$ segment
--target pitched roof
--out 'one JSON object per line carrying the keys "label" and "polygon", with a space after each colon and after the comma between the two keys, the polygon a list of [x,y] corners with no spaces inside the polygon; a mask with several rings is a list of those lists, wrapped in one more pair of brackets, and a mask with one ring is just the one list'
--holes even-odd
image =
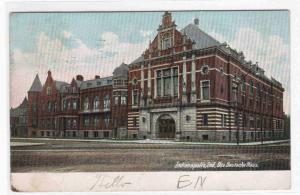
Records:
{"label": "pitched roof", "polygon": [[28,101],[26,97],[22,100],[24,101],[18,106],[22,108],[27,108],[28,104]]}
{"label": "pitched roof", "polygon": [[57,90],[60,90],[63,85],[68,85],[68,83],[63,81],[59,81],[55,80],[55,85]]}
{"label": "pitched roof", "polygon": [[220,42],[215,39],[211,36],[203,31],[197,26],[193,24],[188,24],[187,26],[183,28],[180,32],[187,35],[192,41],[195,41],[195,45],[196,45],[195,49],[199,49],[211,47],[220,45]]}
{"label": "pitched roof", "polygon": [[81,90],[86,89],[94,88],[103,86],[112,85],[112,76],[108,77],[96,79],[84,81],[82,81],[80,88]]}
{"label": "pitched roof", "polygon": [[10,111],[10,115],[11,117],[15,117],[26,115],[28,107],[28,101],[26,97],[25,97],[23,101],[19,106],[15,108],[11,108]]}
{"label": "pitched roof", "polygon": [[42,85],[39,78],[38,74],[37,74],[32,84],[30,90],[29,88],[29,92],[38,92],[42,91]]}
{"label": "pitched roof", "polygon": [[144,58],[143,56],[139,56],[139,57],[129,64],[133,64],[141,62],[145,59]]}

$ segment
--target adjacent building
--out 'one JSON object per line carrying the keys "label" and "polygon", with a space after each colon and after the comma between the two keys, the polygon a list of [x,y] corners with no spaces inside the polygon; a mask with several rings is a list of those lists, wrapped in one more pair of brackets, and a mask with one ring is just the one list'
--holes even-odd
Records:
{"label": "adjacent building", "polygon": [[37,74],[28,93],[28,135],[34,137],[62,137],[136,139],[167,139],[197,141],[223,141],[230,142],[268,140],[282,138],[284,129],[283,94],[284,90],[280,82],[265,76],[264,71],[258,64],[245,60],[244,54],[233,49],[227,43],[221,43],[200,29],[198,18],[179,31],[170,12],[165,12],[154,39],[149,43],[148,47],[138,58],[128,65],[123,63],[114,70],[112,76],[103,78],[97,75],[91,80],[84,80],[83,75],[78,75],[69,82],[54,80],[50,71],[43,86]]}
{"label": "adjacent building", "polygon": [[10,109],[10,121],[11,137],[27,137],[28,133],[27,128],[27,119],[28,101],[26,97],[23,100],[23,101],[18,107]]}

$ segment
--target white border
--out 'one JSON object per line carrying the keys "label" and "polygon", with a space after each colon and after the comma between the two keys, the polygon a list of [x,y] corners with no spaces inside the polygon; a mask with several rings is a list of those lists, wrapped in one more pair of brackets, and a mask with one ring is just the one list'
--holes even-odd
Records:
{"label": "white border", "polygon": [[[268,9],[286,9],[290,10],[291,20],[291,77],[291,96],[293,101],[291,103],[291,126],[292,130],[291,134],[292,138],[292,160],[291,164],[292,168],[292,188],[291,192],[300,192],[300,142],[300,133],[299,135],[300,126],[296,122],[300,108],[299,99],[300,101],[300,94],[296,91],[299,87],[300,81],[299,72],[300,74],[300,64],[299,51],[300,40],[299,36],[300,32],[300,26],[299,22],[300,16],[300,7],[298,1],[290,0],[257,0],[245,1],[229,0],[177,1],[150,1],[132,0],[134,1],[122,0],[124,1],[80,2],[44,2],[32,1],[22,4],[10,1],[8,4],[1,3],[0,11],[1,15],[1,35],[0,43],[5,43],[0,45],[1,72],[0,81],[2,92],[0,103],[1,112],[0,113],[0,128],[1,132],[0,141],[1,159],[6,159],[1,161],[0,171],[1,175],[1,180],[0,184],[1,194],[11,193],[9,189],[9,127],[9,91],[8,40],[8,12],[11,11],[73,11],[131,11],[146,10],[150,11],[167,10],[242,10],[249,10],[253,9],[257,10]],[[199,192],[190,192],[190,194],[195,194]]]}

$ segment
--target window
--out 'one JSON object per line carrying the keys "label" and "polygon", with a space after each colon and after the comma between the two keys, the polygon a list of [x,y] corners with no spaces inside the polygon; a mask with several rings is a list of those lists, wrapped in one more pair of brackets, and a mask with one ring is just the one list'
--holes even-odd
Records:
{"label": "window", "polygon": [[119,96],[115,96],[115,105],[118,105],[119,103]]}
{"label": "window", "polygon": [[161,70],[157,71],[157,96],[160,97],[161,95],[161,88],[162,90],[161,86],[162,82],[161,75],[161,71],[159,71]]}
{"label": "window", "polygon": [[50,96],[52,92],[52,91],[51,87],[47,87],[47,95]]}
{"label": "window", "polygon": [[94,126],[95,128],[99,127],[99,117],[95,116],[94,121]]}
{"label": "window", "polygon": [[202,139],[204,140],[208,140],[208,135],[206,134],[204,135],[202,135]]}
{"label": "window", "polygon": [[34,102],[32,105],[32,112],[35,113],[37,112],[37,104]]}
{"label": "window", "polygon": [[109,116],[110,115],[106,113],[104,117],[105,127],[108,128],[110,120]]}
{"label": "window", "polygon": [[250,82],[250,94],[253,95],[254,93],[254,85],[252,79]]}
{"label": "window", "polygon": [[174,68],[173,71],[173,84],[174,96],[178,96],[178,68]]}
{"label": "window", "polygon": [[203,65],[201,68],[201,73],[205,75],[208,74],[209,69],[208,65]]}
{"label": "window", "polygon": [[201,99],[204,100],[209,100],[209,95],[210,95],[209,93],[210,87],[209,83],[210,85],[210,81],[201,81]]}
{"label": "window", "polygon": [[62,102],[62,110],[66,110],[67,106],[67,103],[65,99],[63,99]]}
{"label": "window", "polygon": [[73,100],[73,110],[76,110],[77,108],[77,100]]}
{"label": "window", "polygon": [[99,98],[97,95],[94,99],[93,108],[95,110],[99,110],[100,105]]}
{"label": "window", "polygon": [[90,124],[89,118],[90,117],[84,117],[84,127],[89,127],[89,122]]}
{"label": "window", "polygon": [[85,111],[89,110],[89,98],[87,97],[85,97],[84,102],[84,109]]}
{"label": "window", "polygon": [[226,115],[225,114],[221,114],[221,125],[223,128],[226,124]]}
{"label": "window", "polygon": [[165,38],[164,40],[163,38],[162,45],[162,50],[164,50],[170,48],[172,43],[170,42],[172,42],[171,39],[172,38]]}
{"label": "window", "polygon": [[95,131],[93,132],[94,134],[95,139],[97,137],[99,137],[99,135],[98,131]]}
{"label": "window", "polygon": [[71,102],[72,101],[68,100],[68,110],[72,109],[71,108]]}
{"label": "window", "polygon": [[244,77],[242,77],[241,82],[241,89],[244,93],[246,89],[246,81]]}
{"label": "window", "polygon": [[88,131],[84,131],[84,136],[86,139],[89,135],[89,132]]}
{"label": "window", "polygon": [[77,128],[77,120],[75,119],[73,119],[72,123],[72,127],[75,128]]}
{"label": "window", "polygon": [[127,103],[126,96],[121,96],[121,103],[122,105],[126,105]]}
{"label": "window", "polygon": [[157,83],[156,88],[157,95],[158,97],[165,96],[178,96],[178,69],[176,66],[175,68],[171,68],[162,70],[158,70],[156,74],[157,74],[156,85]]}
{"label": "window", "polygon": [[136,90],[133,91],[133,96],[132,103],[133,105],[137,105],[138,103],[138,91]]}
{"label": "window", "polygon": [[136,127],[137,127],[137,117],[134,117],[133,120],[133,126]]}
{"label": "window", "polygon": [[51,102],[48,102],[48,112],[51,112],[52,108],[52,106]]}
{"label": "window", "polygon": [[73,131],[72,134],[73,137],[76,137],[76,131]]}
{"label": "window", "polygon": [[104,131],[103,134],[104,138],[109,138],[109,131]]}
{"label": "window", "polygon": [[203,126],[207,126],[208,124],[208,114],[203,114]]}
{"label": "window", "polygon": [[67,122],[67,129],[70,129],[71,127],[71,119],[68,119]]}
{"label": "window", "polygon": [[104,99],[104,109],[109,109],[110,107],[110,100],[109,95],[106,95]]}

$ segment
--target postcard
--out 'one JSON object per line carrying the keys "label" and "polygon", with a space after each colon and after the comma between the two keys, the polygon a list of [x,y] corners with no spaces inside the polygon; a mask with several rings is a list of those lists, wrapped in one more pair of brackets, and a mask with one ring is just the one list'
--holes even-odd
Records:
{"label": "postcard", "polygon": [[63,192],[140,191],[192,191],[215,190],[276,190],[291,189],[290,129],[290,12],[286,10],[203,10],[199,9],[187,10],[94,11],[14,11],[9,13],[10,116],[11,190],[23,192]]}

